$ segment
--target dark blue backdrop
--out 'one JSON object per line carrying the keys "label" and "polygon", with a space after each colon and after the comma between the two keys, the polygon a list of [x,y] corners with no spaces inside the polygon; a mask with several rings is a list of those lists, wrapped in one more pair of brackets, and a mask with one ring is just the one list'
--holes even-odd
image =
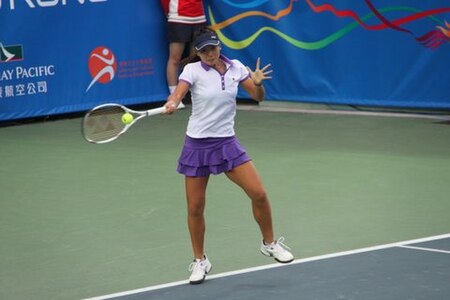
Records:
{"label": "dark blue backdrop", "polygon": [[[239,1],[235,0],[210,1],[209,18],[220,33],[227,54],[252,65],[258,55],[263,61],[273,63],[274,79],[267,85],[268,99],[364,105],[430,108],[450,108],[450,55],[450,27],[445,21],[450,22],[450,1],[432,0],[428,1],[414,0],[341,1],[331,0],[301,0],[297,1],[283,0],[276,1],[258,0]],[[444,43],[434,49],[427,47],[417,39],[431,32]],[[447,31],[445,36],[437,26]],[[357,22],[358,15],[364,26]]]}
{"label": "dark blue backdrop", "polygon": [[[0,82],[0,120],[39,116],[87,110],[98,104],[109,102],[117,102],[129,104],[158,101],[167,97],[165,78],[165,65],[167,57],[164,16],[159,7],[159,1],[140,0],[126,1],[109,0],[105,1],[80,1],[76,0],[52,1],[55,6],[39,7],[36,1],[30,1],[36,6],[32,9],[26,2],[16,0],[14,9],[10,9],[9,1],[3,1],[0,10],[0,42],[8,52],[14,51],[14,45],[19,45],[23,51],[23,60],[12,60],[5,62],[4,54],[0,68],[0,73],[12,73],[12,79],[6,74]],[[104,83],[97,81],[87,90],[93,79],[89,71],[89,65],[101,61],[90,57],[92,50],[102,46],[112,52],[116,66],[113,79]],[[26,69],[31,76],[35,67],[54,69],[54,74],[45,76],[23,77],[22,71],[18,79],[17,70]],[[25,93],[19,92],[25,87]]]}
{"label": "dark blue backdrop", "polygon": [[[273,79],[266,83],[267,99],[349,104],[425,108],[450,108],[449,59],[450,13],[449,0],[379,0],[375,1],[293,0],[210,0],[205,2],[209,21],[219,33],[225,54],[253,67],[257,57],[273,65]],[[157,0],[89,0],[28,0],[0,0],[0,114],[0,120],[16,119],[82,111],[104,102],[119,102],[125,104],[135,104],[165,100],[167,96],[165,65],[167,57],[167,45],[165,37],[165,20]]]}

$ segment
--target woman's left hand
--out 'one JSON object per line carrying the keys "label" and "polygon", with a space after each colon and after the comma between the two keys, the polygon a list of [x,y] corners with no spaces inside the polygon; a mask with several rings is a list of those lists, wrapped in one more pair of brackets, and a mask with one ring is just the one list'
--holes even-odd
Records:
{"label": "woman's left hand", "polygon": [[255,70],[253,72],[248,66],[247,69],[250,74],[250,76],[256,86],[260,86],[262,85],[262,81],[267,79],[271,79],[272,77],[267,75],[272,74],[272,70],[268,70],[268,69],[271,65],[272,64],[268,64],[264,66],[264,67],[260,69],[260,58],[258,57]]}

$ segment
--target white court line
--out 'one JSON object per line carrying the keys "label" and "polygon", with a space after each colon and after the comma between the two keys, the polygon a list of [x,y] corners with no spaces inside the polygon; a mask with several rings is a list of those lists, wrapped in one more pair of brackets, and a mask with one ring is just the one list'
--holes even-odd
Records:
{"label": "white court line", "polygon": [[434,252],[450,254],[450,251],[443,250],[430,248],[421,247],[413,246],[402,245],[397,247],[404,248],[418,250],[425,251]]}
{"label": "white court line", "polygon": [[369,116],[378,117],[389,117],[408,118],[412,118],[431,119],[449,121],[450,117],[449,115],[439,115],[421,114],[407,113],[379,112],[355,111],[337,110],[315,109],[285,108],[281,107],[261,106],[241,105],[237,107],[240,110],[253,111],[276,112],[286,112],[297,113],[318,114],[343,115]]}
{"label": "white court line", "polygon": [[[450,233],[446,234],[410,240],[375,246],[358,249],[323,255],[302,259],[298,259],[289,264],[279,264],[279,263],[261,266],[234,271],[222,273],[206,277],[209,279],[222,278],[224,277],[246,273],[275,268],[288,266],[293,264],[297,264],[309,262],[344,256],[378,250],[404,246],[408,244],[413,244],[431,241],[441,239],[450,238]],[[160,289],[188,284],[187,280],[158,285],[133,290],[116,293],[107,295],[83,299],[86,300],[102,300],[146,292]]]}

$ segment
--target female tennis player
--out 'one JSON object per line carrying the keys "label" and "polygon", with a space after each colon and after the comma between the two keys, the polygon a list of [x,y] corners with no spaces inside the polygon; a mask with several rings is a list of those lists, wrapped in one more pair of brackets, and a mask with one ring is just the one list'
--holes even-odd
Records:
{"label": "female tennis player", "polygon": [[253,71],[237,60],[231,60],[221,54],[220,42],[215,32],[204,28],[193,43],[200,61],[190,63],[185,66],[179,77],[179,82],[175,90],[169,97],[165,105],[167,114],[173,113],[190,88],[192,99],[192,113],[189,119],[184,146],[179,157],[177,171],[185,176],[185,182],[188,211],[187,221],[193,249],[194,260],[189,269],[191,273],[189,280],[191,284],[197,284],[203,282],[207,273],[211,270],[211,264],[204,251],[205,223],[204,214],[206,189],[210,175],[224,173],[233,182],[242,188],[251,199],[254,218],[258,224],[262,234],[261,251],[264,255],[274,257],[278,262],[285,263],[292,262],[294,258],[289,249],[282,242],[284,238],[274,239],[270,204],[263,184],[253,163],[243,147],[235,136],[234,125],[234,120],[236,112],[236,97],[239,86],[243,87],[254,100],[262,101],[265,95],[263,80],[270,79],[270,64],[260,68],[260,58],[256,63],[256,69]]}

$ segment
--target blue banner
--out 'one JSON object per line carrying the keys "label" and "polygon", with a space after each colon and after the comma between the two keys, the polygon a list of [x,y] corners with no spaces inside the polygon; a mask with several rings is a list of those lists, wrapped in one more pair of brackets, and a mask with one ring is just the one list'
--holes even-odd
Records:
{"label": "blue banner", "polygon": [[[261,57],[262,63],[272,63],[274,78],[266,83],[267,99],[337,104],[446,109],[450,108],[449,60],[450,43],[450,6],[448,0],[372,0],[350,1],[320,0],[204,0],[206,12],[210,25],[219,33],[225,55],[240,60],[253,69],[257,57]],[[158,0],[0,0],[0,100],[0,121],[83,111],[105,102],[117,102],[130,105],[164,100],[167,96],[165,71],[168,51],[166,36],[166,21]],[[239,97],[249,97],[244,92],[240,92]]]}
{"label": "blue banner", "polygon": [[[338,104],[450,109],[450,85],[449,81],[450,59],[450,2],[439,0],[376,0],[346,1],[324,0],[279,0],[275,1],[261,0],[224,0],[220,1],[208,1],[207,10],[209,21],[218,32],[224,46],[223,51],[230,57],[237,58],[253,68],[256,59],[259,55],[263,63],[271,63],[273,67],[273,79],[266,83],[267,99],[301,101]],[[241,92],[240,97],[247,96]]]}
{"label": "blue banner", "polygon": [[18,119],[87,110],[98,104],[109,102],[116,102],[130,104],[159,101],[167,97],[167,88],[165,76],[167,53],[165,18],[158,1],[140,0],[126,1],[108,0],[0,0],[0,79],[0,120]]}

